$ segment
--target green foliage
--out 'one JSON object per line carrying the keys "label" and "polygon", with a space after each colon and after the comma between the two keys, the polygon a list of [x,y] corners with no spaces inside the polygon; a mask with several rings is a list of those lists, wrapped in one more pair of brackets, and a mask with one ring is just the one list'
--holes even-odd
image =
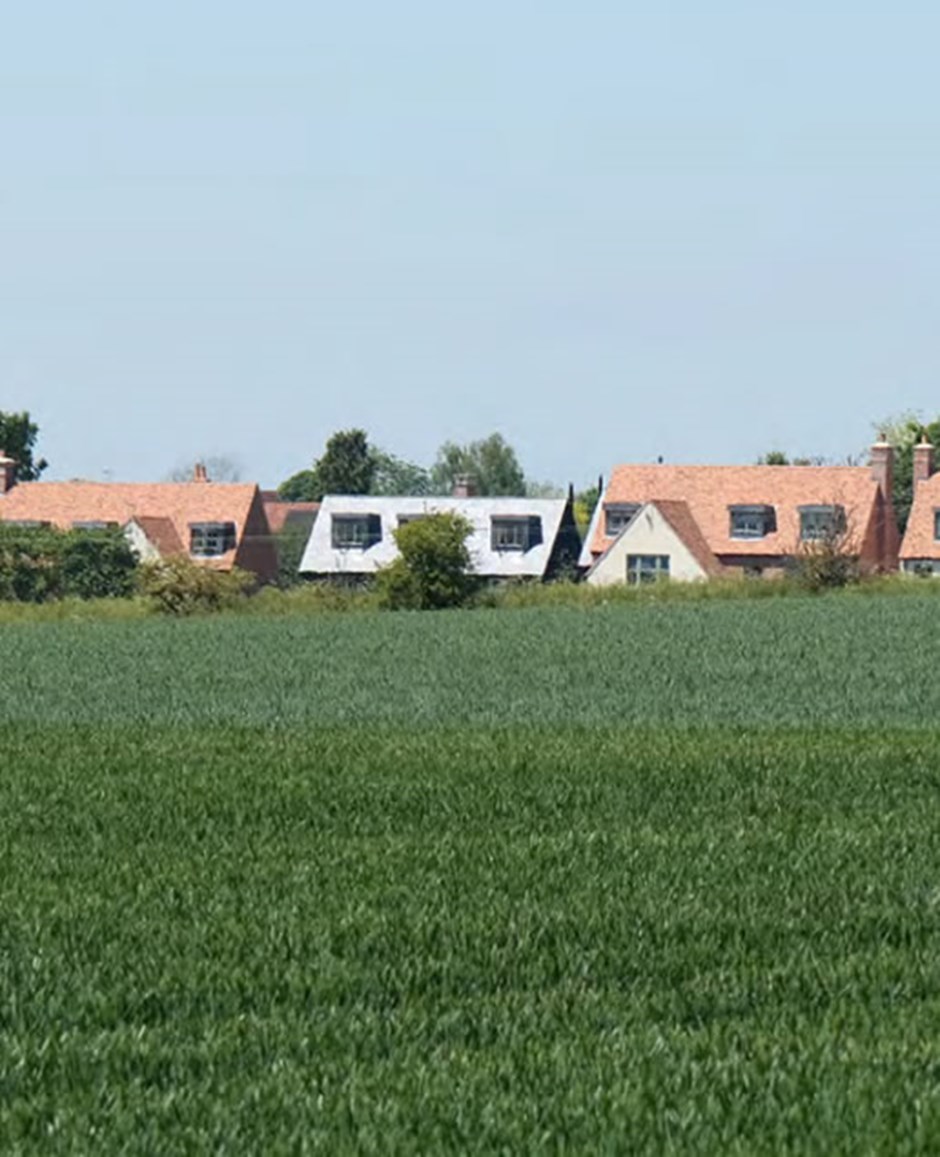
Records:
{"label": "green foliage", "polygon": [[788,456],[783,450],[772,450],[758,458],[758,465],[781,466],[791,465]]}
{"label": "green foliage", "polygon": [[73,531],[63,535],[61,557],[62,591],[64,596],[86,599],[118,598],[130,596],[134,592],[137,557],[122,532],[116,529],[89,531]]}
{"label": "green foliage", "polygon": [[578,531],[583,540],[586,535],[597,504],[600,500],[601,495],[599,486],[595,485],[576,493],[573,512]]}
{"label": "green foliage", "polygon": [[[290,728],[234,725],[221,701],[206,725],[7,726],[0,804],[3,1006],[0,1144],[5,1152],[85,1152],[92,1136],[100,1152],[322,1152],[520,1153],[566,1151],[665,1153],[858,1152],[937,1150],[940,1134],[932,1063],[940,1021],[936,968],[937,922],[935,793],[940,747],[935,730],[762,729],[733,734],[695,727],[573,729],[562,722],[526,728]],[[151,624],[174,642],[212,637],[188,624]],[[455,671],[471,694],[478,673]]]}
{"label": "green foliage", "polygon": [[[427,615],[323,615],[2,625],[5,680],[0,712],[5,768],[0,784],[1,1152],[614,1152],[667,1153],[933,1153],[940,1145],[934,1057],[940,1022],[936,807],[940,706],[938,585],[892,580],[905,597],[876,598],[864,593],[743,600]],[[308,591],[261,594],[289,603]]]}
{"label": "green foliage", "polygon": [[372,448],[372,454],[375,470],[371,494],[393,496],[423,496],[430,493],[431,487],[429,472],[423,467],[377,448]]}
{"label": "green foliage", "polygon": [[38,425],[30,420],[29,413],[0,412],[0,449],[9,457],[16,460],[15,478],[20,481],[30,481],[37,480],[48,465],[45,458],[34,456],[34,449],[39,431]]}
{"label": "green foliage", "polygon": [[877,433],[895,448],[893,496],[899,531],[904,535],[913,500],[913,466],[914,448],[924,434],[934,446],[940,446],[940,417],[926,423],[914,412],[909,411],[889,418],[876,425]]}
{"label": "green foliage", "polygon": [[463,446],[447,441],[440,448],[431,473],[432,489],[439,494],[452,493],[457,477],[472,476],[479,495],[522,496],[526,495],[526,481],[514,450],[498,432],[486,438]]}
{"label": "green foliage", "polygon": [[138,589],[161,613],[182,616],[234,609],[255,584],[254,575],[236,568],[226,572],[202,566],[182,555],[177,555],[144,563],[139,568]]}
{"label": "green foliage", "polygon": [[818,540],[801,542],[798,549],[788,564],[789,573],[798,585],[813,592],[842,587],[859,582],[862,578],[858,554],[849,528],[835,525]]}
{"label": "green foliage", "polygon": [[323,496],[321,492],[316,471],[312,469],[306,469],[296,473],[280,484],[277,490],[278,496],[282,501],[297,502],[320,502]]}
{"label": "green foliage", "polygon": [[136,558],[120,530],[80,531],[63,532],[46,527],[28,528],[0,523],[0,599],[36,603],[65,597],[92,599],[125,597],[133,592]]}
{"label": "green foliage", "polygon": [[381,569],[375,580],[381,605],[390,609],[438,609],[461,606],[476,586],[471,570],[471,560],[466,541],[472,531],[472,525],[459,514],[443,512],[427,515],[401,526],[394,532],[399,555],[390,565]]}

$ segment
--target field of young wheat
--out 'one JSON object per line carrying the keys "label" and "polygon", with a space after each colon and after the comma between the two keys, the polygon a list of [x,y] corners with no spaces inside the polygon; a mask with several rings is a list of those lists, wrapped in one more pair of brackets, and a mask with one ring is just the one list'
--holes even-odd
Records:
{"label": "field of young wheat", "polygon": [[664,606],[273,619],[27,624],[0,628],[4,672],[0,716],[0,1147],[3,1152],[217,1151],[510,1152],[931,1152],[940,1146],[940,697],[935,673],[940,631],[932,600],[852,597]]}

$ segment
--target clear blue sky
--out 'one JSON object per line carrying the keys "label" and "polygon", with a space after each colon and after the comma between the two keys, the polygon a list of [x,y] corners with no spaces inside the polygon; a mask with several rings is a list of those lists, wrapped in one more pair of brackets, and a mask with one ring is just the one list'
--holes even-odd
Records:
{"label": "clear blue sky", "polygon": [[157,478],[198,454],[229,453],[265,485],[309,464],[333,429],[362,424],[377,444],[427,463],[440,443],[503,431],[532,478],[584,484],[619,460],[751,461],[769,447],[841,457],[868,444],[873,420],[904,407],[940,413],[940,5],[924,0],[790,0],[786,5],[740,0],[514,0],[359,2],[50,0],[8,8],[0,45],[0,409],[29,409],[40,423],[51,477]]}

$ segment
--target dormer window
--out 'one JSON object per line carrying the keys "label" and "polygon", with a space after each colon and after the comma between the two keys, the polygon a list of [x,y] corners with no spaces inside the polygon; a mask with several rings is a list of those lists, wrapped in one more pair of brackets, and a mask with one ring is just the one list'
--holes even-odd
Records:
{"label": "dormer window", "polygon": [[799,506],[801,541],[818,541],[845,531],[846,525],[845,509],[840,505],[828,504]]}
{"label": "dormer window", "polygon": [[77,530],[88,531],[104,531],[114,529],[119,525],[115,521],[95,520],[78,520],[72,522],[72,528]]}
{"label": "dormer window", "polygon": [[934,509],[934,538],[936,541],[940,541],[940,509]]}
{"label": "dormer window", "polygon": [[22,529],[32,530],[37,529],[45,529],[51,527],[51,522],[47,520],[23,519],[12,519],[3,521],[5,525]]}
{"label": "dormer window", "polygon": [[633,503],[604,503],[605,533],[608,537],[619,535],[632,521],[639,509],[639,504]]}
{"label": "dormer window", "polygon": [[332,516],[331,525],[331,541],[334,549],[368,549],[382,541],[381,515],[368,513],[362,514],[337,514]]}
{"label": "dormer window", "polygon": [[733,505],[729,507],[730,523],[730,537],[734,539],[759,539],[776,532],[776,519],[775,508],[771,505],[753,504],[755,505]]}
{"label": "dormer window", "polygon": [[202,558],[218,557],[236,548],[236,527],[234,522],[202,522],[190,524],[190,553],[193,557]]}
{"label": "dormer window", "polygon": [[512,516],[502,515],[494,515],[491,519],[491,549],[495,551],[517,550],[525,551],[542,544],[543,539],[541,516],[517,515]]}

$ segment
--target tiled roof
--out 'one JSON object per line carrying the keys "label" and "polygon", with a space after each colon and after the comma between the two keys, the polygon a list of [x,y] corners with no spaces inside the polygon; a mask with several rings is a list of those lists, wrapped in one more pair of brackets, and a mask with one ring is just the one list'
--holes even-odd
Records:
{"label": "tiled roof", "polygon": [[917,484],[914,493],[914,498],[900,552],[901,559],[932,559],[940,558],[940,543],[934,538],[935,511],[940,509],[940,474],[934,474],[929,478]]}
{"label": "tiled roof", "polygon": [[314,502],[289,502],[278,499],[276,491],[261,491],[261,496],[270,531],[274,536],[282,532],[288,519],[305,523],[308,528],[314,520],[320,508],[320,503]]}
{"label": "tiled roof", "polygon": [[[614,538],[605,534],[602,504],[642,504],[653,501],[663,510],[663,502],[685,502],[708,550],[716,556],[785,555],[793,553],[800,539],[799,506],[815,504],[840,504],[846,509],[850,531],[860,538],[867,533],[880,490],[868,467],[621,465],[614,469],[594,522],[588,547],[595,557],[608,547]],[[731,538],[729,507],[733,505],[767,505],[775,507],[777,531],[758,539]]]}
{"label": "tiled roof", "polygon": [[165,517],[136,516],[134,520],[140,527],[148,539],[163,557],[175,554],[184,553],[186,548],[171,520]]}
{"label": "tiled roof", "polygon": [[[192,482],[143,484],[81,481],[20,483],[0,498],[0,520],[46,521],[61,529],[70,529],[75,522],[94,520],[112,522],[124,527],[133,517],[149,535],[145,519],[166,542],[177,542],[176,550],[189,541],[189,525],[194,522],[235,522],[238,540],[242,538],[257,489],[256,484]],[[235,552],[214,561],[215,565],[230,565]],[[162,553],[160,542],[151,539]],[[176,539],[170,538],[171,529]]]}
{"label": "tiled roof", "polygon": [[723,568],[708,545],[686,502],[667,500],[659,500],[654,504],[691,553],[707,575],[712,576],[720,574]]}

